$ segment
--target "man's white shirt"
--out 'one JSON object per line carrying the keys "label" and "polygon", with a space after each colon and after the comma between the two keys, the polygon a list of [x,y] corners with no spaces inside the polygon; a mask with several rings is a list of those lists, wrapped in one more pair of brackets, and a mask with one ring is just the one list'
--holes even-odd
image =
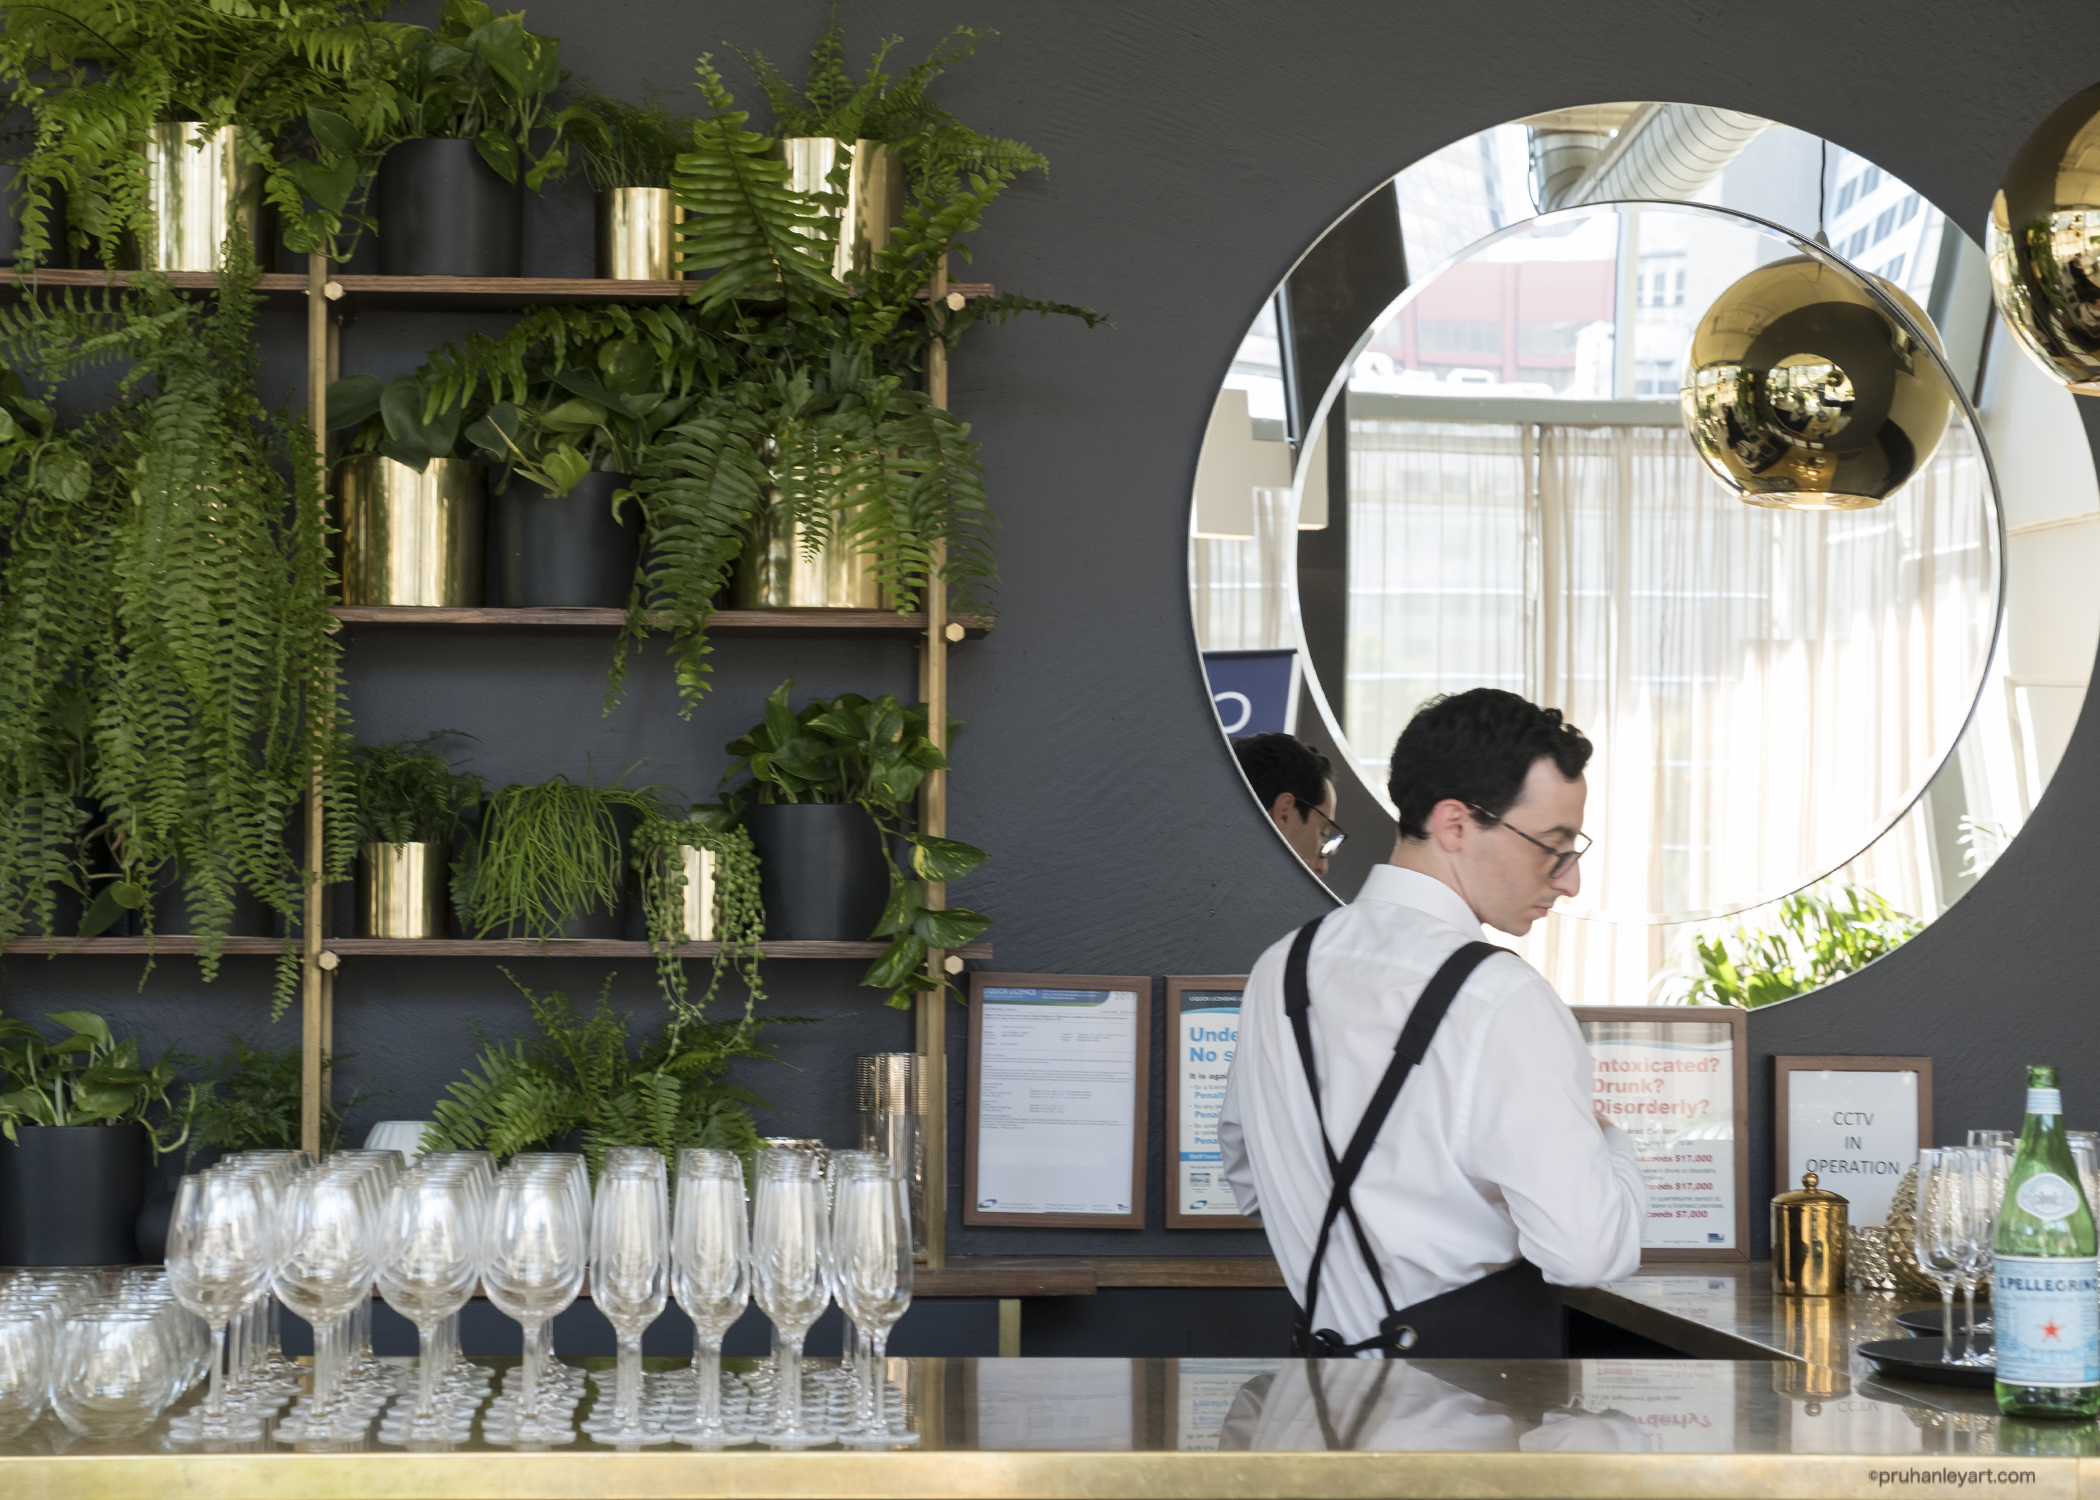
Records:
{"label": "man's white shirt", "polygon": [[[1552,1284],[1587,1286],[1629,1275],[1638,1267],[1645,1198],[1631,1140],[1619,1131],[1599,1131],[1591,1112],[1592,1061],[1571,1013],[1537,971],[1513,954],[1490,956],[1474,970],[1404,1086],[1353,1188],[1353,1201],[1397,1308],[1426,1300],[1528,1258]],[[1389,864],[1373,869],[1356,902],[1326,916],[1308,955],[1309,1025],[1335,1154],[1344,1153],[1421,991],[1455,949],[1484,935],[1462,897],[1432,877]],[[1332,1185],[1314,1107],[1284,1007],[1283,976],[1290,936],[1265,952],[1250,974],[1218,1132],[1225,1170],[1243,1212],[1258,1212],[1289,1285],[1300,1297]],[[1344,1216],[1331,1234],[1313,1324],[1355,1342],[1374,1336],[1385,1309]]]}

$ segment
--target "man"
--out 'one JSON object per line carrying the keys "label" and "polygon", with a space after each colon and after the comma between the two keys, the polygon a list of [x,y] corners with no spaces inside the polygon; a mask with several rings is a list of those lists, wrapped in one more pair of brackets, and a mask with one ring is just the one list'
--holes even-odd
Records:
{"label": "man", "polygon": [[1329,857],[1339,848],[1345,836],[1333,818],[1337,800],[1329,760],[1324,754],[1287,733],[1264,733],[1233,741],[1233,750],[1253,791],[1288,844],[1315,875],[1325,876]]}
{"label": "man", "polygon": [[[1591,1059],[1571,1014],[1540,975],[1514,955],[1479,942],[1481,923],[1518,937],[1579,886],[1589,741],[1558,714],[1505,691],[1484,688],[1433,700],[1416,714],[1396,743],[1389,785],[1401,831],[1390,863],[1372,871],[1356,901],[1270,948],[1251,974],[1219,1130],[1225,1169],[1244,1213],[1257,1211],[1300,1306],[1299,1353],[1445,1357],[1561,1357],[1559,1300],[1547,1284],[1591,1285],[1635,1270],[1644,1200],[1631,1140],[1591,1115]],[[1395,1050],[1404,1029],[1412,1033],[1413,1066]],[[1372,1108],[1385,1079],[1387,1112]],[[1332,1192],[1339,1164],[1347,1195]]]}

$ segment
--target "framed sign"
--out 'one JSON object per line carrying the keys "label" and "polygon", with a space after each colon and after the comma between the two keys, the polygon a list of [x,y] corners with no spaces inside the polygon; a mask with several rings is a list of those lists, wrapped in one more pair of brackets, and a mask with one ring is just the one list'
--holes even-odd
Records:
{"label": "framed sign", "polygon": [[1594,1061],[1593,1108],[1634,1139],[1647,1192],[1647,1219],[1642,1232],[1642,1262],[1749,1260],[1749,1194],[1747,1159],[1747,1011],[1731,1007],[1651,1007],[1605,1006],[1572,1008]]}
{"label": "framed sign", "polygon": [[1798,1189],[1804,1172],[1816,1171],[1820,1186],[1848,1199],[1848,1222],[1857,1226],[1884,1225],[1896,1186],[1906,1170],[1916,1163],[1918,1150],[1931,1144],[1932,1058],[1915,1057],[1775,1056],[1776,1192]]}
{"label": "framed sign", "polygon": [[1246,976],[1169,976],[1166,981],[1168,1052],[1165,1082],[1165,1223],[1167,1228],[1259,1229],[1259,1220],[1238,1213],[1232,1189],[1224,1178],[1217,1128],[1228,1073],[1237,1044],[1239,1011]]}
{"label": "framed sign", "polygon": [[963,1198],[966,1225],[1143,1228],[1152,980],[1148,977],[976,973],[972,975],[969,1029],[970,1085],[967,1096]]}

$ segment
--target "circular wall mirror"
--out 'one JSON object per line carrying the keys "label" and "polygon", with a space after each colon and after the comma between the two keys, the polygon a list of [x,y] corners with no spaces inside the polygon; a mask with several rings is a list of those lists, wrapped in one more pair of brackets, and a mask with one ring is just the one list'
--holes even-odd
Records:
{"label": "circular wall mirror", "polygon": [[[1900,941],[1958,897],[2026,816],[2082,697],[2100,611],[2063,593],[2020,545],[2038,508],[2057,542],[2100,552],[2100,498],[2071,397],[2040,385],[2003,338],[1990,347],[1981,252],[1914,191],[1842,149],[1744,115],[1653,103],[1568,111],[1473,136],[1411,168],[1329,230],[1255,320],[1212,413],[1192,507],[1191,599],[1214,702],[1228,738],[1286,729],[1329,756],[1348,842],[1324,873],[1343,899],[1392,848],[1385,761],[1407,718],[1436,694],[1496,685],[1562,710],[1595,742],[1582,894],[1518,944],[1572,1003],[1781,998],[1832,976],[1814,965],[1818,922],[1862,962]],[[1853,317],[1893,333],[1776,356],[1759,392],[1766,430],[1747,434],[1714,382],[1738,378],[1713,355],[1742,323],[1772,324],[1773,287],[1806,279],[1855,287]],[[1797,490],[1871,429],[1877,485],[1833,481],[1832,509],[1773,508],[1772,488]],[[2035,636],[2070,629],[2076,676],[2022,672],[2008,658]],[[1716,987],[1704,945],[1763,964],[1762,986]],[[1687,383],[1706,385],[1705,454],[1679,397]],[[2021,457],[1995,485],[1989,449],[2017,426]],[[1891,378],[1944,414],[1891,413]]]}

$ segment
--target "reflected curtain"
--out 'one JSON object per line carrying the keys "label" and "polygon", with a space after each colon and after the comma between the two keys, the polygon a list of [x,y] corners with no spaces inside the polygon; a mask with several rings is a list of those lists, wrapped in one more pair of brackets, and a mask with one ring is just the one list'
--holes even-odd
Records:
{"label": "reflected curtain", "polygon": [[1254,536],[1249,538],[1196,536],[1191,539],[1191,592],[1199,651],[1276,649],[1296,644],[1289,626],[1289,597],[1286,578],[1293,554],[1289,544],[1290,490],[1258,487],[1253,490]]}
{"label": "reflected curtain", "polygon": [[[1956,426],[1923,476],[1883,507],[1863,512],[1793,513],[1744,506],[1710,479],[1679,426],[1477,426],[1371,419],[1351,422],[1352,627],[1347,728],[1359,752],[1382,753],[1426,697],[1488,683],[1560,708],[1596,743],[1587,824],[1598,837],[1575,909],[1682,915],[1719,912],[1787,890],[1850,859],[1869,843],[1959,732],[1989,647],[1996,569],[1980,459],[1966,429]],[[1557,916],[1519,945],[1569,999],[1586,1003],[1641,1003],[1681,937],[1678,925]],[[1938,906],[1928,820],[1913,814],[1849,872],[1907,911],[1930,916]],[[1365,761],[1366,776],[1382,786],[1384,761]]]}

